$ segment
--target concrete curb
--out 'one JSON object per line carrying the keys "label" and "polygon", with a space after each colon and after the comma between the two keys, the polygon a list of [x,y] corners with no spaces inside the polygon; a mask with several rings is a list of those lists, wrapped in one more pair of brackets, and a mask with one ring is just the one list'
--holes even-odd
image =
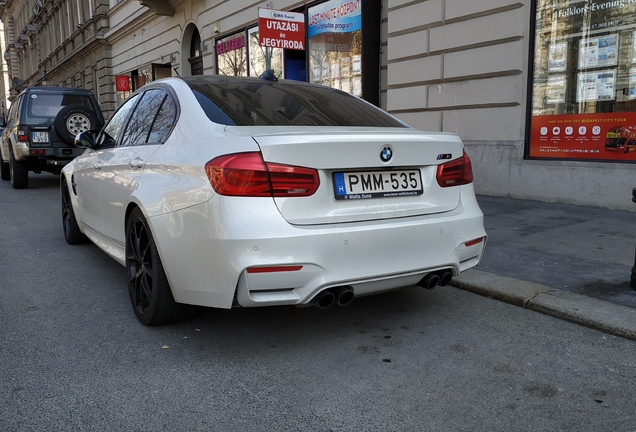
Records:
{"label": "concrete curb", "polygon": [[477,269],[472,269],[452,279],[451,286],[536,311],[627,339],[636,340],[636,309],[612,303],[534,283],[520,280]]}

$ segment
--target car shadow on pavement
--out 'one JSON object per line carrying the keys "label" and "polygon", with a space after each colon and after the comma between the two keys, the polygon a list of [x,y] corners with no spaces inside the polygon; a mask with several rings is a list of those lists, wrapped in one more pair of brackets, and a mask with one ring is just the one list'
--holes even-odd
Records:
{"label": "car shadow on pavement", "polygon": [[[203,353],[196,351],[204,356],[224,357],[229,361],[235,361],[243,356],[265,355],[272,350],[278,349],[292,356],[301,354],[308,350],[356,350],[361,354],[382,356],[389,347],[408,343],[414,332],[425,333],[426,328],[435,325],[440,316],[440,310],[447,309],[449,314],[454,313],[449,293],[455,288],[437,288],[441,290],[449,290],[444,296],[418,287],[408,287],[403,289],[355,299],[351,305],[345,307],[333,306],[327,309],[313,307],[299,308],[292,306],[234,309],[229,310],[208,308],[200,308],[196,317],[187,322],[160,327],[162,333],[181,335],[179,343],[184,343],[183,339],[193,338],[197,340],[205,339]],[[411,328],[414,321],[418,322],[418,329]]]}

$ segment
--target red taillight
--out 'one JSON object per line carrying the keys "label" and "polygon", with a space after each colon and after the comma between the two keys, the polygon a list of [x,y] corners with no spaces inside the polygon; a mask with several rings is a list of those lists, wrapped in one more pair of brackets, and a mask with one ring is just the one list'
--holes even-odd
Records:
{"label": "red taillight", "polygon": [[28,136],[26,131],[19,130],[17,131],[18,141],[25,142],[29,140]]}
{"label": "red taillight", "polygon": [[205,166],[206,173],[212,186],[218,194],[230,196],[275,197],[311,196],[319,187],[319,180],[317,171],[312,169],[264,162],[259,152],[249,152],[221,156],[208,162]]}
{"label": "red taillight", "polygon": [[447,187],[468,184],[473,182],[473,178],[472,165],[469,157],[464,150],[462,158],[460,158],[438,166],[436,179],[438,183],[441,187]]}

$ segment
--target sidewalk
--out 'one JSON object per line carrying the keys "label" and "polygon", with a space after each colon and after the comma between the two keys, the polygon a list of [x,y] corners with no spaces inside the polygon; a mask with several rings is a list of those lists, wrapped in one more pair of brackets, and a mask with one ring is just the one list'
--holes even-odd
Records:
{"label": "sidewalk", "polygon": [[[484,213],[486,230],[489,236],[484,256],[478,268],[469,271],[453,279],[452,285],[568,320],[613,334],[636,340],[636,293],[629,285],[636,247],[636,213],[495,197],[479,196],[478,201]],[[624,199],[631,200],[630,190]]]}

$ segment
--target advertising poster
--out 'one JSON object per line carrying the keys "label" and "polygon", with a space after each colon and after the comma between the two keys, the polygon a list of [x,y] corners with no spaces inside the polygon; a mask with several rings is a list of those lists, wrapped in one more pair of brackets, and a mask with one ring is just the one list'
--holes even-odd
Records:
{"label": "advertising poster", "polygon": [[356,55],[352,57],[352,73],[355,74],[360,74],[361,72],[361,57],[360,55]]}
{"label": "advertising poster", "polygon": [[631,63],[636,63],[636,31],[632,33],[632,58]]}
{"label": "advertising poster", "polygon": [[582,38],[579,43],[579,69],[609,66],[615,66],[617,63],[618,35],[614,34],[596,38]]}
{"label": "advertising poster", "polygon": [[312,74],[310,82],[317,83],[351,93],[357,89],[351,81],[351,76],[361,72],[362,34],[362,0],[330,0],[307,9],[308,20],[307,25],[309,67],[313,68],[321,65],[323,73],[320,79],[315,78]]}
{"label": "advertising poster", "polygon": [[327,33],[349,33],[357,31],[361,29],[361,0],[332,0],[308,9],[309,22],[308,37],[310,39],[320,34]]}
{"label": "advertising poster", "polygon": [[549,50],[548,67],[548,72],[562,72],[566,71],[567,65],[567,42],[556,43],[550,44]]}
{"label": "advertising poster", "polygon": [[565,103],[566,85],[567,80],[565,75],[556,75],[548,77],[547,104]]}
{"label": "advertising poster", "polygon": [[577,93],[576,102],[583,102],[609,100],[615,100],[615,70],[605,70],[602,71],[579,73],[577,80]]}
{"label": "advertising poster", "polygon": [[634,67],[630,69],[629,90],[629,99],[636,99],[636,67]]}
{"label": "advertising poster", "polygon": [[636,161],[636,113],[632,112],[580,114],[537,116],[532,116],[530,150],[530,156],[544,158],[559,158]]}

